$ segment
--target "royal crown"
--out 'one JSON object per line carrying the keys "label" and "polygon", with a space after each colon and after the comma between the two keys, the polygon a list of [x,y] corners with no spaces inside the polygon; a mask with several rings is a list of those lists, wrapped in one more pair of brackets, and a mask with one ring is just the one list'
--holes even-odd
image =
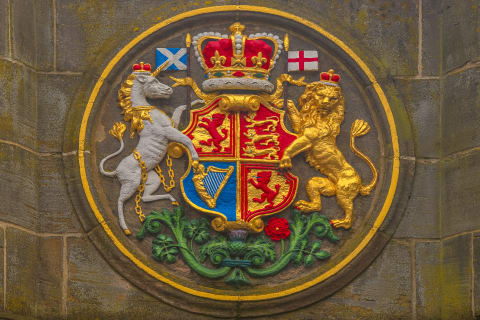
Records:
{"label": "royal crown", "polygon": [[334,74],[334,70],[332,69],[331,69],[327,72],[322,72],[320,75],[320,82],[331,86],[337,86],[339,85],[340,77],[338,74]]}
{"label": "royal crown", "polygon": [[274,88],[273,84],[269,82],[270,72],[278,59],[284,43],[275,35],[264,33],[253,34],[248,36],[242,34],[245,28],[245,26],[237,22],[230,26],[231,34],[228,36],[213,32],[207,32],[201,33],[193,37],[193,43],[197,59],[205,71],[206,80],[202,83],[204,91],[211,91],[235,89],[253,90],[270,92]]}
{"label": "royal crown", "polygon": [[134,64],[132,68],[133,71],[136,72],[148,72],[150,73],[152,69],[150,64],[145,64],[142,62],[138,63],[140,64]]}

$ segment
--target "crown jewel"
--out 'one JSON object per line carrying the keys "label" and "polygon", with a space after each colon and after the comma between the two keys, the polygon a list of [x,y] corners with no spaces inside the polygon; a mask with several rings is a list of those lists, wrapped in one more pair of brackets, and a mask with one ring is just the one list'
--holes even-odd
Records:
{"label": "crown jewel", "polygon": [[282,41],[275,35],[264,33],[254,34],[247,36],[242,33],[246,27],[237,21],[229,27],[231,35],[221,35],[220,33],[208,32],[201,33],[193,37],[193,43],[197,59],[205,71],[205,79],[203,86],[205,91],[212,91],[228,89],[241,89],[267,91],[273,90],[273,85],[268,81],[271,69],[273,68],[283,47]]}
{"label": "crown jewel", "polygon": [[340,77],[338,74],[334,74],[334,70],[332,69],[331,69],[327,72],[323,72],[320,74],[320,78],[321,82],[327,85],[336,86],[338,86],[339,80],[340,82]]}

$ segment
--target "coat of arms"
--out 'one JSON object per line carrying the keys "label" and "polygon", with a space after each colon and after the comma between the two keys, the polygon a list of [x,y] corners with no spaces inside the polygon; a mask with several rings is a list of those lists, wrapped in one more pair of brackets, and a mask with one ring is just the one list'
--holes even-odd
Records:
{"label": "coat of arms", "polygon": [[[135,212],[142,223],[136,237],[141,240],[149,234],[153,236],[152,253],[156,260],[166,263],[175,263],[180,254],[191,269],[208,278],[224,278],[227,283],[235,286],[248,285],[251,277],[265,277],[277,274],[291,262],[308,267],[316,260],[325,260],[331,255],[323,248],[322,239],[337,244],[336,228],[351,229],[354,216],[354,200],[359,195],[368,196],[377,183],[377,171],[371,159],[355,146],[355,139],[368,133],[370,129],[368,122],[356,119],[350,127],[350,149],[371,168],[371,180],[366,184],[337,146],[336,139],[340,133],[346,107],[339,74],[332,70],[318,72],[318,55],[316,51],[289,51],[289,37],[267,33],[244,35],[245,26],[237,22],[229,26],[229,35],[218,32],[204,32],[194,36],[186,35],[186,48],[157,48],[157,67],[141,62],[134,65],[131,73],[123,82],[117,94],[124,122],[116,122],[109,133],[120,141],[120,149],[100,161],[100,170],[103,175],[117,178],[121,185],[117,203],[118,222],[126,235],[132,234],[125,220],[124,202],[134,196]],[[171,77],[175,84],[171,87],[157,80],[156,76],[164,70],[188,70],[191,46],[204,72],[202,90],[191,77]],[[163,111],[149,104],[148,99],[169,98],[177,86],[186,86],[199,98],[191,103],[189,93],[185,104],[176,108],[171,118]],[[296,199],[300,179],[292,171],[292,158],[305,153],[306,163],[318,173],[307,178],[305,188],[306,199]],[[123,135],[126,129],[126,123],[130,125],[130,137],[140,136],[136,147],[111,172],[105,169],[106,161],[120,154],[124,148]],[[317,72],[318,81],[306,82],[304,76],[297,79],[285,72],[272,81],[271,72],[281,58],[287,56],[287,70]],[[322,214],[322,197],[335,197],[342,213],[330,218]],[[287,98],[286,85],[304,88],[297,102]],[[188,157],[186,170],[180,174],[172,169],[172,160]],[[147,215],[142,209],[142,203],[158,201],[159,209]],[[186,108],[189,113],[189,124],[182,130],[177,127]],[[190,220],[183,212],[193,209],[204,217]],[[170,193],[173,188],[181,188],[182,203]],[[169,176],[160,166],[161,161],[166,161]],[[161,207],[165,200],[173,204],[173,208]],[[275,247],[281,241],[280,253]],[[283,213],[282,217],[267,217]],[[162,231],[161,224],[170,231]],[[162,186],[165,193],[157,192]],[[290,219],[285,218],[290,211]]]}
{"label": "coat of arms", "polygon": [[236,5],[204,7],[167,19],[138,34],[100,70],[91,69],[96,82],[84,110],[72,108],[71,122],[81,120],[78,138],[78,170],[65,170],[74,205],[90,239],[118,272],[143,291],[172,304],[196,312],[225,317],[254,317],[304,306],[333,293],[358,275],[380,252],[400,220],[395,212],[401,210],[403,193],[396,194],[397,185],[404,187],[409,180],[406,169],[413,161],[401,161],[396,122],[408,129],[407,116],[395,117],[402,108],[391,109],[383,89],[366,63],[344,42],[313,23],[285,12],[262,7]]}

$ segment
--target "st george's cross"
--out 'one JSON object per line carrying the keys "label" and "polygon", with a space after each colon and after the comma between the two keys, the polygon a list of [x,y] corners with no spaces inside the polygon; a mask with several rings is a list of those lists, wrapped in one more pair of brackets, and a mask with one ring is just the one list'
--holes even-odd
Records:
{"label": "st george's cross", "polygon": [[301,71],[318,71],[318,52],[314,50],[301,50],[299,51],[288,51],[288,72]]}

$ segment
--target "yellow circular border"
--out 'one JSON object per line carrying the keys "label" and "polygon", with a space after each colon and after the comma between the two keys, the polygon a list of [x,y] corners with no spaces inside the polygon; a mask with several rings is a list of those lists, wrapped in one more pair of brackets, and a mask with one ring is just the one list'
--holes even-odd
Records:
{"label": "yellow circular border", "polygon": [[[397,185],[399,173],[399,149],[397,133],[393,115],[385,95],[373,74],[362,60],[343,42],[317,25],[298,16],[275,9],[257,6],[241,5],[226,5],[198,9],[183,13],[163,21],[143,32],[124,47],[109,63],[102,73],[93,90],[88,101],[82,120],[79,137],[79,166],[82,185],[89,203],[97,219],[106,233],[110,237],[117,248],[136,265],[151,276],[184,292],[197,296],[211,299],[227,301],[251,301],[272,299],[294,294],[317,284],[336,274],[358,255],[367,245],[383,222],[387,214],[393,200]],[[193,16],[210,13],[223,12],[228,11],[248,11],[265,13],[289,19],[302,24],[320,33],[345,51],[360,67],[372,83],[385,111],[390,128],[393,151],[393,163],[391,183],[383,206],[380,213],[369,232],[356,248],[336,266],[312,280],[291,288],[281,291],[272,293],[255,295],[221,295],[195,290],[175,282],[161,275],[136,258],[117,238],[104,220],[93,198],[87,179],[85,165],[85,139],[88,120],[96,97],[104,81],[118,61],[139,42],[154,32],[170,24]]]}

